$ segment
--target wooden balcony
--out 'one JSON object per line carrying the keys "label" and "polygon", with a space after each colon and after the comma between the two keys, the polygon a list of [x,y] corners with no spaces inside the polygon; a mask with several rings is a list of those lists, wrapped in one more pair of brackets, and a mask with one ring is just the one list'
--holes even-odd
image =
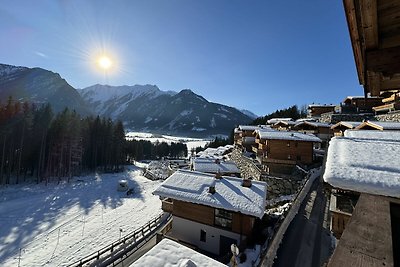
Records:
{"label": "wooden balcony", "polygon": [[343,212],[339,210],[334,210],[336,211],[331,211],[331,219],[332,217],[331,225],[331,229],[333,233],[336,238],[340,238],[348,223],[351,217],[351,214],[349,213]]}
{"label": "wooden balcony", "polygon": [[373,108],[374,111],[377,112],[388,112],[392,111],[397,110],[400,108],[400,103],[389,103],[391,104],[386,104],[374,107]]}
{"label": "wooden balcony", "polygon": [[172,213],[173,209],[173,203],[172,199],[168,198],[167,198],[163,200],[162,201],[162,210],[165,212]]}

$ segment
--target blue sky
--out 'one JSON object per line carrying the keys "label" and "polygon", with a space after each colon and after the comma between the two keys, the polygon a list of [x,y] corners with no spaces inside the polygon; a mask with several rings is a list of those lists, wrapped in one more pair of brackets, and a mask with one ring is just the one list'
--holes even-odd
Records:
{"label": "blue sky", "polygon": [[[60,0],[36,1],[2,0],[0,8],[0,63],[44,68],[58,73],[77,89],[98,83],[116,85],[155,84],[162,90],[179,90],[189,88],[211,101],[249,110],[261,115],[295,104],[300,105],[314,103],[337,104],[348,95],[362,95],[363,91],[358,82],[342,1],[314,0],[301,1],[245,0],[142,0],[84,1]],[[97,58],[102,53],[108,54],[113,61],[113,66],[107,73],[95,67]]]}

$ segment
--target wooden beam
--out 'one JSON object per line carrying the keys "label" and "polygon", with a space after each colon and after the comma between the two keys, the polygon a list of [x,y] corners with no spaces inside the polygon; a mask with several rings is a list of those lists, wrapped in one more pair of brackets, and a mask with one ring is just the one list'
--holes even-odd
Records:
{"label": "wooden beam", "polygon": [[380,76],[378,73],[367,71],[367,82],[365,86],[367,87],[368,91],[371,95],[372,96],[378,96],[380,95],[381,85],[380,80],[381,82]]}
{"label": "wooden beam", "polygon": [[364,33],[365,49],[377,49],[379,44],[378,39],[378,30],[377,7],[377,0],[364,0],[360,2],[360,6],[362,26]]}
{"label": "wooden beam", "polygon": [[363,56],[361,42],[359,33],[356,13],[356,9],[355,5],[354,0],[343,0],[348,28],[350,36],[353,52],[356,65],[359,82],[361,84],[365,84],[364,62],[364,58]]}
{"label": "wooden beam", "polygon": [[400,78],[390,78],[392,79],[382,80],[381,83],[381,90],[391,90],[400,89]]}
{"label": "wooden beam", "polygon": [[400,46],[395,47],[383,49],[367,51],[366,54],[366,69],[370,71],[377,72],[381,72],[385,74],[393,74],[400,73]]}

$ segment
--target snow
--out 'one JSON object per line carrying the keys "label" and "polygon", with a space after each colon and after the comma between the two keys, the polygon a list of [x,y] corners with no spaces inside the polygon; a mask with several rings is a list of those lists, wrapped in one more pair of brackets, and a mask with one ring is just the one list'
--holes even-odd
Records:
{"label": "snow", "polygon": [[279,121],[292,121],[292,118],[271,118],[273,119],[269,119],[267,122],[267,124],[274,124]]}
{"label": "snow", "polygon": [[366,130],[347,130],[343,133],[345,137],[349,137],[365,139],[374,139],[385,140],[400,141],[400,132],[398,131],[394,131]]}
{"label": "snow", "polygon": [[196,155],[196,157],[200,158],[217,159],[222,159],[224,155],[228,153],[229,151],[233,150],[233,145],[224,145],[226,146],[221,146],[217,148],[208,148],[203,151],[198,152]]}
{"label": "snow", "polygon": [[155,246],[130,266],[131,267],[140,267],[144,266],[159,267],[173,267],[171,266],[180,267],[216,267],[220,266],[221,267],[225,265],[213,259],[206,256],[187,247],[169,239],[163,239]]}
{"label": "snow", "polygon": [[308,125],[316,128],[321,127],[325,128],[329,128],[333,125],[330,124],[318,122],[313,121],[309,121],[305,120],[307,121],[302,121],[295,124],[295,127],[299,127],[301,126]]}
{"label": "snow", "polygon": [[196,131],[200,132],[201,131],[206,131],[207,129],[206,128],[196,127],[192,127],[192,131]]}
{"label": "snow", "polygon": [[208,125],[212,128],[215,128],[217,125],[215,121],[215,119],[213,116],[211,120],[210,119],[210,124]]}
{"label": "snow", "polygon": [[143,122],[146,124],[152,121],[154,119],[151,117],[146,117],[145,121]]}
{"label": "snow", "polygon": [[[386,141],[384,135],[376,135],[374,139],[373,133],[365,134],[369,138],[343,137],[335,137],[331,139],[326,160],[325,172],[323,177],[325,181],[335,187],[347,190],[394,197],[400,198],[400,156],[399,158],[400,150],[399,132],[396,137]],[[360,135],[363,133],[356,133]]]}
{"label": "snow", "polygon": [[186,116],[190,115],[193,111],[193,109],[188,109],[190,110],[184,110],[179,114],[182,116]]}
{"label": "snow", "polygon": [[258,126],[246,125],[239,125],[238,128],[241,131],[254,131],[258,129],[259,128]]}
{"label": "snow", "polygon": [[[152,195],[153,190],[160,185],[160,181],[151,181],[141,176],[142,171],[136,167],[130,166],[126,172],[114,174],[96,174],[78,178],[74,177],[70,183],[51,184],[26,184],[0,188],[0,266],[18,266],[19,251],[21,248],[21,266],[66,266],[93,252],[119,239],[122,230],[122,237],[144,225],[150,220],[162,212],[158,197]],[[134,189],[134,194],[128,197],[125,192],[117,192],[118,182],[121,178],[127,180],[130,187]]]}
{"label": "snow", "polygon": [[203,159],[197,158],[193,160],[193,167],[195,171],[203,172],[208,173],[214,173],[229,174],[231,173],[240,174],[240,171],[236,165],[233,161],[222,161],[221,159],[217,164],[216,160],[208,159]]}
{"label": "snow", "polygon": [[169,144],[173,142],[178,143],[183,143],[187,145],[188,151],[188,155],[190,155],[192,149],[198,147],[203,147],[210,142],[208,141],[210,140],[195,138],[183,137],[164,135],[157,135],[149,133],[139,132],[129,132],[127,133],[126,134],[126,139],[129,140],[144,140],[149,141],[153,143],[160,142],[165,142]]}
{"label": "snow", "polygon": [[[223,176],[223,179],[215,179],[214,175],[197,172],[178,170],[160,185],[154,192],[155,195],[213,207],[242,213],[260,218],[262,218],[265,209],[266,189],[267,183],[258,181],[252,181],[252,185],[250,188],[242,186],[242,179]],[[215,194],[208,193],[209,187],[215,182]]]}
{"label": "snow", "polygon": [[267,206],[272,206],[277,204],[278,203],[282,202],[293,201],[295,199],[296,195],[294,194],[290,195],[283,195],[273,199],[267,200],[266,203]]}
{"label": "snow", "polygon": [[261,130],[257,132],[261,139],[274,140],[290,140],[294,141],[315,142],[321,142],[321,139],[313,135],[305,134],[297,132],[291,131],[277,131],[265,130]]}

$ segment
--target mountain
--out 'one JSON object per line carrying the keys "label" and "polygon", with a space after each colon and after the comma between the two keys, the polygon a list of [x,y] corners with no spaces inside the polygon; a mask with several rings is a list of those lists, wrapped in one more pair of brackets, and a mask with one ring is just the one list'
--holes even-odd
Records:
{"label": "mountain", "polygon": [[39,68],[32,68],[12,66],[13,65],[0,64],[0,100],[4,103],[10,95],[14,99],[22,101],[27,101],[38,103],[44,103],[49,102],[55,112],[61,111],[66,107],[75,110],[82,115],[86,115],[91,114],[91,112],[77,91],[64,80],[59,74]]}
{"label": "mountain", "polygon": [[88,105],[101,115],[110,117],[116,119],[122,120],[127,128],[131,130],[142,131],[147,131],[172,134],[183,134],[193,136],[207,136],[217,134],[229,134],[235,125],[248,123],[252,121],[251,117],[239,111],[235,108],[207,101],[204,97],[196,94],[188,89],[183,90],[178,93],[169,91],[168,92],[162,91],[155,85],[120,86],[116,87],[105,85],[95,85],[90,87],[78,90]]}
{"label": "mountain", "polygon": [[242,109],[239,111],[251,118],[254,119],[258,118],[259,116],[250,111],[245,109]]}

